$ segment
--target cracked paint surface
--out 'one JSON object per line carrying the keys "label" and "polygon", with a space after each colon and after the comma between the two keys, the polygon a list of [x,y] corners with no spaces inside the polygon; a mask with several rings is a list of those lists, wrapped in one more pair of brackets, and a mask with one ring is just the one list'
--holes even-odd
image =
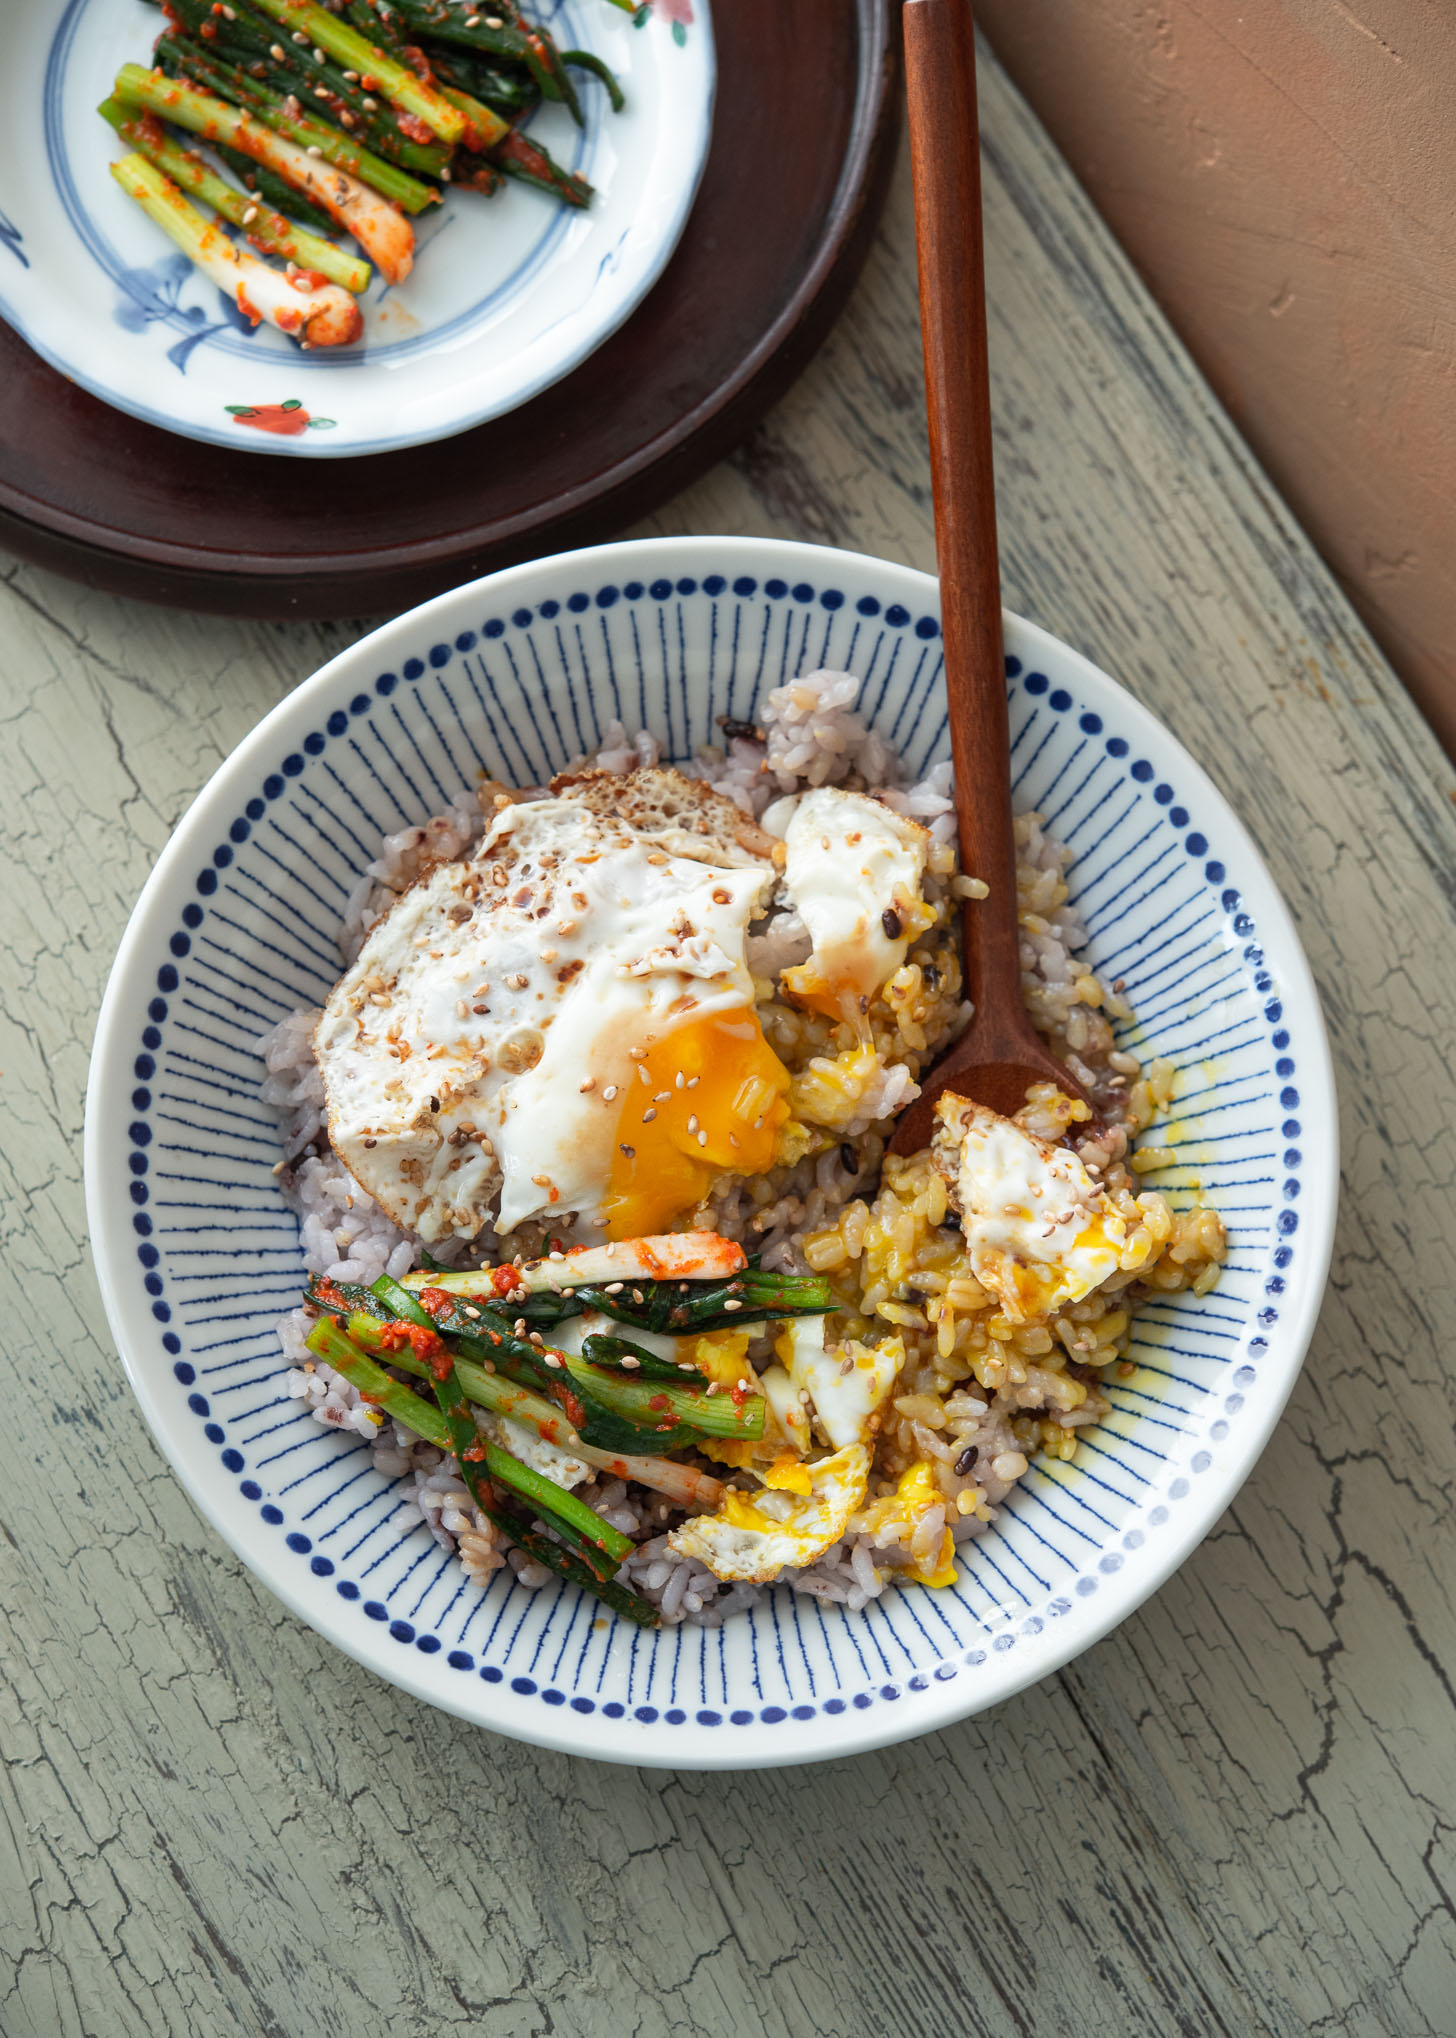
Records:
{"label": "cracked paint surface", "polygon": [[[1302,1380],[1263,1461],[1213,1535],[1149,1605],[1058,1677],[940,1735],[828,1767],[706,1777],[585,1765],[477,1732],[375,1681],[284,1612],[197,1518],[147,1433],[110,1346],[81,1234],[80,1109],[94,1012],[127,913],[172,825],[218,762],[278,698],[364,626],[244,625],[139,607],[0,561],[0,742],[9,779],[0,1033],[0,1276],[6,1283],[6,1420],[0,1436],[0,2028],[6,2038],[354,2038],[383,2029],[402,2038],[879,2038],[946,2030],[982,2038],[1293,2038],[1350,2032],[1450,2038],[1456,1991],[1456,1642],[1452,1424],[1444,1338],[1453,1282],[1450,1018],[1456,987],[1456,819],[1449,767],[1039,132],[992,69],[983,78],[996,412],[1007,602],[1093,654],[1173,725],[1247,820],[1288,896],[1322,989],[1343,1091],[1345,1195],[1331,1294]],[[908,180],[901,180],[864,282],[831,344],[747,446],[654,520],[657,531],[747,529],[805,536],[931,565]]]}

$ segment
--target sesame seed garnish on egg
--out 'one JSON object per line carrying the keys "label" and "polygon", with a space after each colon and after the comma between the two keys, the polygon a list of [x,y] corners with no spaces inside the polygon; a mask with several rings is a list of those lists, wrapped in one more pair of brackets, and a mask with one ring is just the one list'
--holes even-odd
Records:
{"label": "sesame seed garnish on egg", "polygon": [[610,1102],[614,1100],[618,1094],[618,1085],[612,1084],[605,1087],[602,1093],[603,1101]]}
{"label": "sesame seed garnish on egg", "polygon": [[595,1088],[596,1082],[595,1076],[589,1074],[579,1082],[579,1091],[583,1094],[588,1094]]}
{"label": "sesame seed garnish on egg", "polygon": [[644,1125],[653,1122],[658,1116],[657,1110],[655,1106],[651,1106],[643,1113],[642,1122]]}

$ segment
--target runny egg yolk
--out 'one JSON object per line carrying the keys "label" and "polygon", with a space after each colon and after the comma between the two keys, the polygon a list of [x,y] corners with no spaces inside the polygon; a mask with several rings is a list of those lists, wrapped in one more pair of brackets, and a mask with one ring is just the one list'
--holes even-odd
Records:
{"label": "runny egg yolk", "polygon": [[788,1115],[789,1074],[765,1040],[757,1016],[745,1007],[683,1022],[650,1045],[637,1066],[647,1075],[623,1085],[604,1218],[610,1238],[628,1238],[667,1229],[672,1220],[699,1202],[719,1173],[760,1174],[772,1165],[779,1131]]}

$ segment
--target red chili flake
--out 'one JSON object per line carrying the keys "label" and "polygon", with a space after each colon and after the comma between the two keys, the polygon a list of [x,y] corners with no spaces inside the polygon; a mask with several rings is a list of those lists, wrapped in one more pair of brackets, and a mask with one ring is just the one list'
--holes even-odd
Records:
{"label": "red chili flake", "polygon": [[464,1461],[475,1463],[484,1461],[488,1454],[488,1446],[484,1439],[478,1439],[476,1443],[467,1449],[464,1454]]}
{"label": "red chili flake", "polygon": [[653,1410],[662,1411],[670,1409],[671,1404],[665,1393],[652,1396],[648,1404]]}
{"label": "red chili flake", "polygon": [[383,1324],[379,1333],[379,1343],[387,1353],[409,1346],[417,1358],[428,1364],[437,1380],[448,1379],[455,1362],[437,1332],[420,1325],[399,1321]]}
{"label": "red chili flake", "polygon": [[315,1297],[328,1309],[348,1313],[352,1306],[339,1288],[325,1277],[316,1277],[313,1285]]}

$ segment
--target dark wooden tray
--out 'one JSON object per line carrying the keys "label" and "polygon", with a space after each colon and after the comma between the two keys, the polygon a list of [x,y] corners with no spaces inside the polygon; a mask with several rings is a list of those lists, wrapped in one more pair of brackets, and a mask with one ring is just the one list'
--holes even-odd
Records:
{"label": "dark wooden tray", "polygon": [[838,313],[865,256],[888,181],[898,123],[898,6],[894,0],[719,0],[713,11],[720,72],[714,138],[700,194],[677,255],[634,317],[575,372],[518,411],[441,444],[354,460],[285,463],[201,445],[116,412],[65,380],[0,324],[0,379],[7,393],[0,447],[0,546],[81,580],[149,600],[231,614],[325,617],[396,610],[492,568],[553,549],[598,540],[651,509],[727,451],[801,371]]}

